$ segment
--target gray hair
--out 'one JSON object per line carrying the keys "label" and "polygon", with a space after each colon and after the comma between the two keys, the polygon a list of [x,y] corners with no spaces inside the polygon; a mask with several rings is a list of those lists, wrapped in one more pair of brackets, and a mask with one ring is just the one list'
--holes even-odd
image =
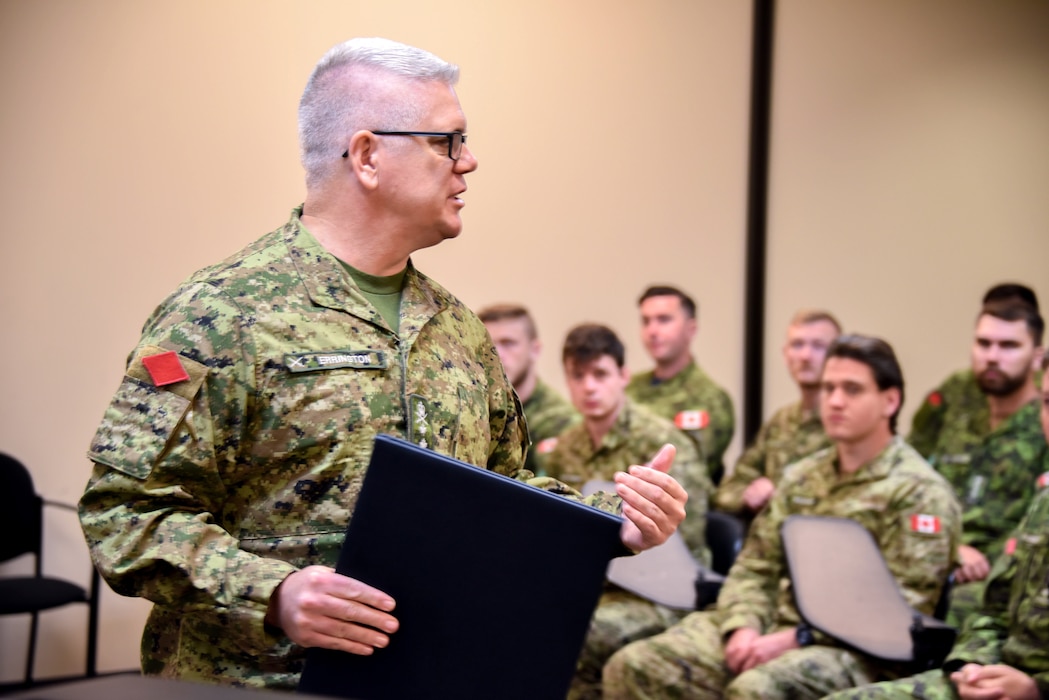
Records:
{"label": "gray hair", "polygon": [[410,129],[421,116],[418,107],[387,84],[390,77],[419,81],[437,81],[452,86],[458,81],[459,68],[424,50],[383,38],[355,38],[334,46],[318,62],[309,78],[299,104],[300,155],[309,185],[324,180],[345,149],[345,136],[361,129]]}

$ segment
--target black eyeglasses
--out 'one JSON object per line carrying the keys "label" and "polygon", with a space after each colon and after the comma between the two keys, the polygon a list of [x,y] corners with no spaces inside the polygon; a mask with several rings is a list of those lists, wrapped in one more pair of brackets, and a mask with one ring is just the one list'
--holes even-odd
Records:
{"label": "black eyeglasses", "polygon": [[[372,130],[371,133],[382,136],[413,136],[442,137],[448,140],[448,156],[452,161],[456,161],[460,158],[463,146],[466,143],[467,135],[461,132],[398,131],[388,131]],[[341,155],[344,158],[348,157],[348,149]]]}

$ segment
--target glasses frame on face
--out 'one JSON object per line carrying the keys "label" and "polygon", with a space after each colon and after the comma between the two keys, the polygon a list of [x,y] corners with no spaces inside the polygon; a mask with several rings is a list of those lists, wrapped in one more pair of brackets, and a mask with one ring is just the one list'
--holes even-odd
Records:
{"label": "glasses frame on face", "polygon": [[[448,145],[448,158],[454,162],[460,159],[463,147],[466,143],[467,139],[467,135],[461,131],[445,132],[417,131],[397,131],[371,130],[371,134],[382,136],[407,136],[442,137],[447,139]],[[349,154],[348,149],[342,154],[342,158],[347,158]]]}

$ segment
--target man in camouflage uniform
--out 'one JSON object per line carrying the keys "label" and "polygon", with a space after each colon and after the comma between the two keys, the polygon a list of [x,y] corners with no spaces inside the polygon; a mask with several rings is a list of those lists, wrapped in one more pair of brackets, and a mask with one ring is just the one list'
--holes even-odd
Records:
{"label": "man in camouflage uniform", "polygon": [[556,445],[558,436],[581,419],[570,403],[538,377],[537,361],[541,348],[533,318],[525,307],[513,304],[498,304],[481,309],[478,314],[492,338],[504,368],[522,404],[531,443],[524,467],[538,476],[546,476],[545,459]]}
{"label": "man in camouflage uniform", "polygon": [[785,467],[805,456],[830,445],[819,417],[819,381],[826,350],[841,331],[840,324],[829,312],[815,310],[804,310],[796,313],[788,327],[783,353],[789,371],[801,394],[799,401],[779,409],[761,428],[753,444],[743,453],[731,472],[719,485],[715,498],[715,508],[749,519],[753,517],[765,507],[772,495]]}
{"label": "man in camouflage uniform", "polygon": [[1034,371],[1042,352],[1043,320],[1034,308],[1026,304],[1004,301],[985,304],[977,319],[972,350],[972,370],[987,404],[988,431],[979,438],[963,426],[964,422],[943,429],[929,462],[948,479],[964,509],[962,543],[959,553],[961,565],[955,575],[948,623],[961,628],[965,617],[978,606],[983,581],[990,571],[990,565],[1001,552],[1006,538],[1023,516],[1037,488],[1036,482],[1045,469],[1048,450],[1038,422],[1038,391]]}
{"label": "man in camouflage uniform", "polygon": [[653,286],[646,289],[638,301],[641,315],[643,345],[657,365],[651,370],[634,376],[627,387],[627,394],[634,402],[644,405],[665,418],[669,419],[692,439],[709,470],[712,483],[718,485],[724,472],[723,456],[733,436],[735,421],[733,404],[727,392],[713,381],[698,365],[691,354],[690,345],[698,330],[697,308],[693,299],[679,289],[668,286]]}
{"label": "man in camouflage uniform", "polygon": [[[952,373],[944,382],[928,394],[912,419],[911,431],[907,437],[908,442],[929,460],[938,450],[938,444],[943,432],[953,433],[957,436],[965,436],[974,443],[990,432],[990,420],[987,396],[981,389],[971,368]],[[1013,283],[994,285],[984,295],[982,305],[994,302],[1014,302],[1027,304],[1038,310],[1038,301],[1035,292],[1027,286]]]}
{"label": "man in camouflage uniform", "polygon": [[[461,302],[412,267],[410,253],[460,234],[465,177],[478,163],[464,143],[466,122],[453,88],[459,69],[424,51],[381,39],[359,39],[335,46],[314,69],[300,103],[300,132],[308,196],[287,223],[224,261],[192,275],[151,316],[88,452],[95,467],[80,504],[81,522],[97,568],[118,593],[146,597],[154,603],[142,640],[142,667],[145,674],[239,685],[294,689],[306,647],[319,646],[365,655],[386,646],[399,625],[390,595],[333,571],[377,433],[396,435],[470,463],[522,479],[525,436],[519,405],[484,326]],[[636,552],[666,540],[684,516],[685,491],[663,472],[639,467],[616,477],[624,515],[623,543]],[[378,128],[425,131],[375,132]]]}
{"label": "man in camouflage uniform", "polygon": [[[589,480],[609,480],[618,472],[654,453],[667,443],[676,447],[676,457],[670,473],[685,487],[689,495],[682,535],[694,555],[701,563],[709,563],[709,556],[704,537],[706,506],[712,488],[705,467],[691,442],[667,420],[629,401],[624,394],[629,375],[625,367],[624,345],[611,329],[597,324],[583,324],[572,329],[566,337],[562,356],[568,389],[573,403],[583,417],[582,422],[563,433],[546,463],[550,476],[581,490]],[[602,667],[612,653],[628,642],[662,631],[680,617],[680,613],[643,599],[608,582],[593,616],[569,696],[573,700],[600,697]]]}
{"label": "man in camouflage uniform", "polygon": [[[1011,536],[988,577],[980,607],[968,618],[960,636],[942,668],[928,671],[909,678],[875,684],[834,694],[832,700],[910,699],[941,700],[1006,697],[1015,700],[1049,698],[1049,546],[1049,489],[1042,489],[1034,498],[1020,526]],[[1049,438],[1049,374],[1043,374],[1042,383],[1041,427],[1045,436]],[[1042,361],[1042,371],[1049,369],[1049,356]]]}
{"label": "man in camouflage uniform", "polygon": [[693,613],[667,631],[624,647],[607,662],[603,675],[605,698],[819,698],[831,691],[899,675],[899,669],[844,647],[835,640],[803,625],[795,603],[779,530],[786,517],[797,514],[851,518],[862,524],[874,537],[907,603],[923,613],[931,614],[953,564],[960,526],[960,512],[949,486],[911,447],[894,435],[896,417],[903,399],[903,378],[892,349],[881,340],[860,336],[841,336],[829,349],[821,380],[821,419],[834,446],[788,466],[766,511],[754,521],[746,543],[721,590],[715,610]]}

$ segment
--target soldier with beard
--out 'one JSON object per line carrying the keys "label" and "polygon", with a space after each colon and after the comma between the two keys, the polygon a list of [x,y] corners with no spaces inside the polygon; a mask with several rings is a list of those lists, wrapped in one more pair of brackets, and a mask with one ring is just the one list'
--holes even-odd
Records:
{"label": "soldier with beard", "polygon": [[968,614],[978,606],[983,582],[990,571],[990,563],[1001,554],[1007,537],[1020,521],[1040,485],[1040,477],[1046,470],[1047,446],[1039,422],[1039,394],[1034,374],[1043,352],[1044,321],[1034,306],[1015,302],[993,302],[985,305],[978,316],[972,349],[972,372],[988,403],[987,425],[972,425],[973,415],[962,412],[948,414],[928,460],[951,483],[964,510],[962,542],[948,621],[959,628]]}

